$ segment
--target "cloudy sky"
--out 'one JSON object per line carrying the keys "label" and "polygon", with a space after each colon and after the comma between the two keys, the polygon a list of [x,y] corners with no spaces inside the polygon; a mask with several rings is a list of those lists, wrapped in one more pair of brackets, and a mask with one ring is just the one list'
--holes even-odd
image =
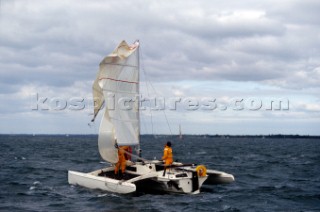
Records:
{"label": "cloudy sky", "polygon": [[[288,134],[319,135],[320,129],[320,0],[277,0],[258,1],[250,0],[228,1],[195,1],[182,0],[173,1],[121,0],[113,1],[95,0],[89,1],[67,0],[44,1],[40,0],[1,0],[0,17],[0,133],[98,133],[99,120],[94,124],[88,125],[92,117],[91,87],[100,63],[104,56],[110,53],[121,40],[131,43],[139,38],[141,44],[142,92],[167,99],[181,98],[176,110],[171,109],[142,111],[141,123],[142,133],[178,133],[179,123],[184,134]],[[73,101],[84,98],[85,109],[71,107]],[[61,102],[65,101],[68,106],[63,110],[54,104],[57,99]],[[191,100],[199,105],[191,110],[187,106]],[[208,100],[217,107],[209,109],[205,107]],[[279,108],[279,100],[285,103]]]}

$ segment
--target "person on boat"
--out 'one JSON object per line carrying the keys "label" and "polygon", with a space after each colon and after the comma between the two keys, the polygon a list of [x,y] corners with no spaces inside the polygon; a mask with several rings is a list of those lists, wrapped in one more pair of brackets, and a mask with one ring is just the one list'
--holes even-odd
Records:
{"label": "person on boat", "polygon": [[115,166],[114,172],[116,176],[117,175],[119,171],[120,168],[121,170],[121,174],[123,175],[126,169],[126,160],[127,162],[125,155],[126,149],[129,147],[125,146],[122,146],[118,148],[118,157],[119,159]]}
{"label": "person on boat", "polygon": [[165,166],[168,166],[172,164],[173,162],[173,155],[171,146],[171,142],[169,140],[166,144],[165,148],[164,149],[164,153],[162,159],[163,161],[164,159]]}
{"label": "person on boat", "polygon": [[125,150],[125,159],[127,160],[131,160],[132,148],[131,146],[122,146],[122,149]]}

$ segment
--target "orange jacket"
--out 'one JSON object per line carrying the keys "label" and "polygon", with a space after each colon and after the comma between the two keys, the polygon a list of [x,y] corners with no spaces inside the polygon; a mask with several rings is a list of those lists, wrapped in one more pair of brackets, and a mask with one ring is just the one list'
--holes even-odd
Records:
{"label": "orange jacket", "polygon": [[173,157],[172,148],[166,145],[164,149],[164,153],[162,159],[163,160],[167,160],[165,161],[170,160],[172,161]]}
{"label": "orange jacket", "polygon": [[125,147],[119,147],[118,152],[119,161],[117,162],[125,162],[126,160],[125,155],[125,151],[123,150],[126,150]]}
{"label": "orange jacket", "polygon": [[118,148],[118,156],[119,160],[118,161],[115,165],[114,173],[115,173],[116,175],[121,167],[121,172],[124,173],[126,169],[126,160],[125,153],[126,147],[124,146]]}
{"label": "orange jacket", "polygon": [[131,160],[131,155],[127,153],[132,153],[132,149],[131,146],[121,146],[120,148],[124,150],[125,150],[124,155],[126,159],[127,160]]}

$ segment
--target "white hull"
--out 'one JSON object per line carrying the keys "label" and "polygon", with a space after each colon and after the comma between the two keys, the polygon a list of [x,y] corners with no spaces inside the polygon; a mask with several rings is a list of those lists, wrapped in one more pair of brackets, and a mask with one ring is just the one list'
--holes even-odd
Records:
{"label": "white hull", "polygon": [[230,174],[224,172],[213,170],[207,170],[208,179],[205,182],[205,184],[225,184],[234,182],[235,180],[234,176]]}
{"label": "white hull", "polygon": [[87,188],[100,190],[123,194],[132,193],[137,191],[156,192],[174,193],[195,194],[199,193],[201,187],[206,180],[211,179],[207,182],[211,185],[213,180],[215,185],[217,182],[226,183],[234,181],[234,177],[231,175],[226,173],[213,170],[207,170],[207,176],[198,176],[195,167],[190,166],[186,166],[180,163],[174,163],[175,166],[164,171],[163,166],[160,161],[152,161],[146,164],[139,163],[128,165],[125,173],[126,177],[123,179],[116,179],[113,173],[115,168],[110,167],[88,173],[84,173],[73,171],[68,171],[68,180],[69,184],[82,186]]}
{"label": "white hull", "polygon": [[[225,184],[230,183],[235,181],[234,176],[232,175],[221,171],[213,170],[208,169],[207,171],[206,169],[206,173],[208,177],[204,184],[213,184],[211,185],[220,184]],[[197,170],[193,167],[186,167],[182,168],[182,169],[194,171]]]}
{"label": "white hull", "polygon": [[97,171],[89,173],[84,173],[73,171],[68,171],[68,180],[69,184],[75,185],[79,185],[90,189],[98,189],[100,190],[123,194],[135,192],[136,188],[135,184],[126,182],[123,182],[115,179],[104,177],[99,176],[94,174],[96,172],[101,170],[97,170]]}

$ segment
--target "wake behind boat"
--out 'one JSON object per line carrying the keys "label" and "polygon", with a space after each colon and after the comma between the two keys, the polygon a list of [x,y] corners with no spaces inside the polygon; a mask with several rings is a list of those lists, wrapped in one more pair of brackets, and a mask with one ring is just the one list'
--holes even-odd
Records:
{"label": "wake behind boat", "polygon": [[[194,194],[199,193],[202,185],[206,182],[212,184],[233,182],[235,178],[231,175],[223,172],[212,170],[207,170],[204,165],[186,164],[174,162],[169,166],[158,160],[148,160],[141,158],[140,151],[140,128],[139,105],[128,106],[128,103],[133,102],[139,94],[139,42],[129,45],[123,40],[112,53],[106,57],[102,61],[96,78],[93,85],[93,95],[95,103],[93,122],[104,104],[106,108],[102,118],[99,130],[98,145],[100,154],[103,159],[111,164],[111,166],[88,173],[72,171],[68,171],[68,180],[69,184],[78,185],[92,189],[97,189],[124,194],[139,191]],[[138,159],[135,163],[129,160],[126,163],[126,169],[122,176],[115,174],[115,165],[120,160],[118,153],[120,146],[129,146],[135,148],[136,154],[126,153]],[[117,104],[113,105],[109,98],[112,98]]]}

